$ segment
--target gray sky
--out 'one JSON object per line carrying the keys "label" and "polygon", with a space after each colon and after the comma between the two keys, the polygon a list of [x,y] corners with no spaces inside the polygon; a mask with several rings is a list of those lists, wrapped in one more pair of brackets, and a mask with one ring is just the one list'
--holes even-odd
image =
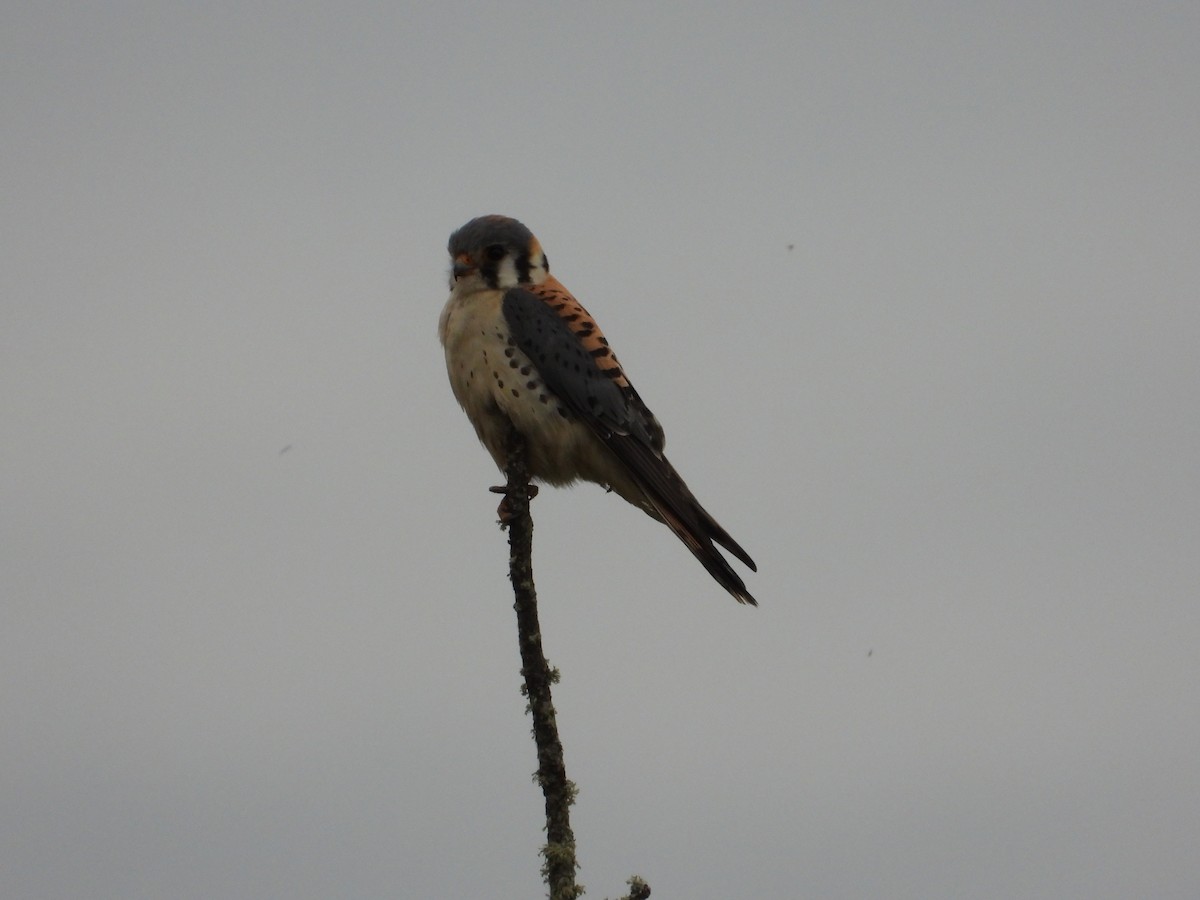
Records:
{"label": "gray sky", "polygon": [[3,131],[0,290],[0,679],[0,876],[11,898],[537,897],[541,819],[501,535],[494,523],[496,471],[451,397],[436,336],[450,231],[478,213],[514,214],[537,232],[558,275],[596,315],[667,434],[669,455],[704,502],[758,561],[758,610],[737,607],[665,528],[594,486],[542,493],[535,503],[535,562],[569,772],[582,789],[574,820],[589,897],[616,896],[636,871],[664,898],[1195,898],[1200,887],[1200,487],[1200,7],[1193,3],[855,4],[483,4],[8,4],[0,19]]}

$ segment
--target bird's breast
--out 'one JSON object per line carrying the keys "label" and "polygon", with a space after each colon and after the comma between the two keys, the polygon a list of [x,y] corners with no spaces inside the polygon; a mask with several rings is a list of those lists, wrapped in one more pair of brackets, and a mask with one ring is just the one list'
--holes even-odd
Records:
{"label": "bird's breast", "polygon": [[533,362],[513,340],[502,312],[502,291],[487,291],[464,296],[452,294],[442,313],[439,332],[445,350],[447,369],[453,392],[499,469],[505,469],[507,428],[510,421],[527,441],[531,474],[551,484],[567,484],[579,478],[596,480],[595,469],[607,467],[609,460],[593,434],[548,387]]}

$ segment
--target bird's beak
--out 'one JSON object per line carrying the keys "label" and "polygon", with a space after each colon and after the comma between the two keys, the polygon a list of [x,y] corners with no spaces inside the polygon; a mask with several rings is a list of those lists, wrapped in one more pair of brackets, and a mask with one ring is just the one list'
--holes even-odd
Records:
{"label": "bird's beak", "polygon": [[452,276],[457,279],[469,274],[475,270],[476,266],[468,255],[464,253],[457,256],[454,260],[452,266]]}

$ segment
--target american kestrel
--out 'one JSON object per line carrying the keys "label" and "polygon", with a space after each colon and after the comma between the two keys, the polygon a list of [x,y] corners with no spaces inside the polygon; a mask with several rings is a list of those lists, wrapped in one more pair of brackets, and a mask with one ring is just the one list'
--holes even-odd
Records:
{"label": "american kestrel", "polygon": [[535,236],[519,221],[498,214],[473,219],[451,235],[448,246],[451,259],[450,294],[438,324],[453,393],[501,471],[506,469],[505,435],[510,421],[526,442],[530,476],[553,485],[566,485],[580,479],[603,485],[669,527],[720,584],[741,603],[757,604],[739,576],[713,544],[719,544],[755,572],[755,562],[705,510],[664,455],[664,431],[631,384],[595,320],[549,271],[547,258]]}

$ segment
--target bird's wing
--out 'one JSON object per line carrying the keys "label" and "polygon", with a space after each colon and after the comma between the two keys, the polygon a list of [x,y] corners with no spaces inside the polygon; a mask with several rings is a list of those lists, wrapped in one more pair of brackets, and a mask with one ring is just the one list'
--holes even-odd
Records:
{"label": "bird's wing", "polygon": [[665,441],[661,427],[628,380],[602,332],[590,315],[556,280],[550,279],[547,283],[513,288],[504,294],[502,311],[512,336],[522,351],[531,358],[548,386],[572,411],[600,434],[629,434],[660,452]]}
{"label": "bird's wing", "polygon": [[501,306],[511,335],[522,351],[532,359],[547,387],[607,446],[644,492],[662,519],[696,556],[715,579],[740,601],[755,604],[741,579],[711,544],[714,540],[755,571],[753,560],[701,505],[663,454],[663,429],[635,391],[595,321],[575,298],[553,278],[543,284],[509,288]]}

